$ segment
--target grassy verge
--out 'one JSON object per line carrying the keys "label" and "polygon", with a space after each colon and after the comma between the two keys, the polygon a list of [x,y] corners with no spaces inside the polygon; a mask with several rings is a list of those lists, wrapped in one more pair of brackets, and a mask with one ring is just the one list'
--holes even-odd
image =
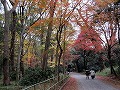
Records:
{"label": "grassy verge", "polygon": [[17,83],[14,81],[12,81],[10,85],[6,86],[5,87],[2,83],[2,78],[0,81],[0,90],[21,90],[22,87],[21,86],[17,86]]}
{"label": "grassy verge", "polygon": [[96,75],[101,76],[106,76],[110,75],[110,68],[106,68],[100,72],[97,72]]}
{"label": "grassy verge", "polygon": [[10,85],[8,86],[0,86],[0,90],[21,90],[23,88],[19,86],[14,86]]}

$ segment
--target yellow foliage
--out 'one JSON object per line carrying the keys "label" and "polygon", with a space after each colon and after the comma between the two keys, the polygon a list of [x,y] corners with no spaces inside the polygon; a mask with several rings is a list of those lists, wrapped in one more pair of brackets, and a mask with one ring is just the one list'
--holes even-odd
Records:
{"label": "yellow foliage", "polygon": [[28,58],[30,58],[34,55],[32,53],[28,52]]}
{"label": "yellow foliage", "polygon": [[34,32],[34,28],[30,27],[29,28],[28,33],[32,32],[33,30]]}

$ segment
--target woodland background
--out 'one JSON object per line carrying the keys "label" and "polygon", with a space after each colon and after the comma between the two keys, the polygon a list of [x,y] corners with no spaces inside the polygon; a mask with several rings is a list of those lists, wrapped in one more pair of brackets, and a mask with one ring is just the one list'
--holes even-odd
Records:
{"label": "woodland background", "polygon": [[0,59],[0,81],[4,85],[10,85],[14,81],[20,85],[30,85],[47,79],[53,76],[58,75],[58,77],[60,73],[66,74],[66,70],[74,70],[80,72],[84,71],[86,69],[93,69],[96,71],[101,71],[106,68],[110,68],[112,74],[119,78],[120,72],[120,0],[0,0]]}

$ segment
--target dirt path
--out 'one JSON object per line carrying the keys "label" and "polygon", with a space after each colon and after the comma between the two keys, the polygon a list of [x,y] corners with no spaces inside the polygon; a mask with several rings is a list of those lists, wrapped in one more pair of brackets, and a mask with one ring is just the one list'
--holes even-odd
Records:
{"label": "dirt path", "polygon": [[[112,86],[112,85],[105,83],[100,80],[96,78],[92,80],[90,77],[89,81],[87,78],[86,80],[86,76],[78,73],[75,73],[71,72],[70,74],[71,78],[74,78],[75,79],[77,83],[76,82],[78,89],[73,89],[76,90],[120,90],[120,87],[119,89]],[[67,87],[71,87],[70,86],[66,84]],[[71,83],[71,85],[72,85],[72,84]],[[75,85],[75,87],[76,87],[76,86]],[[66,88],[66,90],[67,90],[67,89]],[[71,90],[71,89],[70,88],[70,90]]]}

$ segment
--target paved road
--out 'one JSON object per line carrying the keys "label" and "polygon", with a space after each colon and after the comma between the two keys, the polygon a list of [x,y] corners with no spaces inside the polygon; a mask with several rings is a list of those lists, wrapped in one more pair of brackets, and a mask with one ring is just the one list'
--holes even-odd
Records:
{"label": "paved road", "polygon": [[77,90],[120,90],[120,89],[117,89],[112,86],[101,81],[96,78],[92,80],[91,77],[89,80],[85,78],[87,77],[84,75],[78,74],[80,73],[75,73],[71,72],[70,75],[72,77],[76,79],[78,83],[78,87],[79,89]]}

